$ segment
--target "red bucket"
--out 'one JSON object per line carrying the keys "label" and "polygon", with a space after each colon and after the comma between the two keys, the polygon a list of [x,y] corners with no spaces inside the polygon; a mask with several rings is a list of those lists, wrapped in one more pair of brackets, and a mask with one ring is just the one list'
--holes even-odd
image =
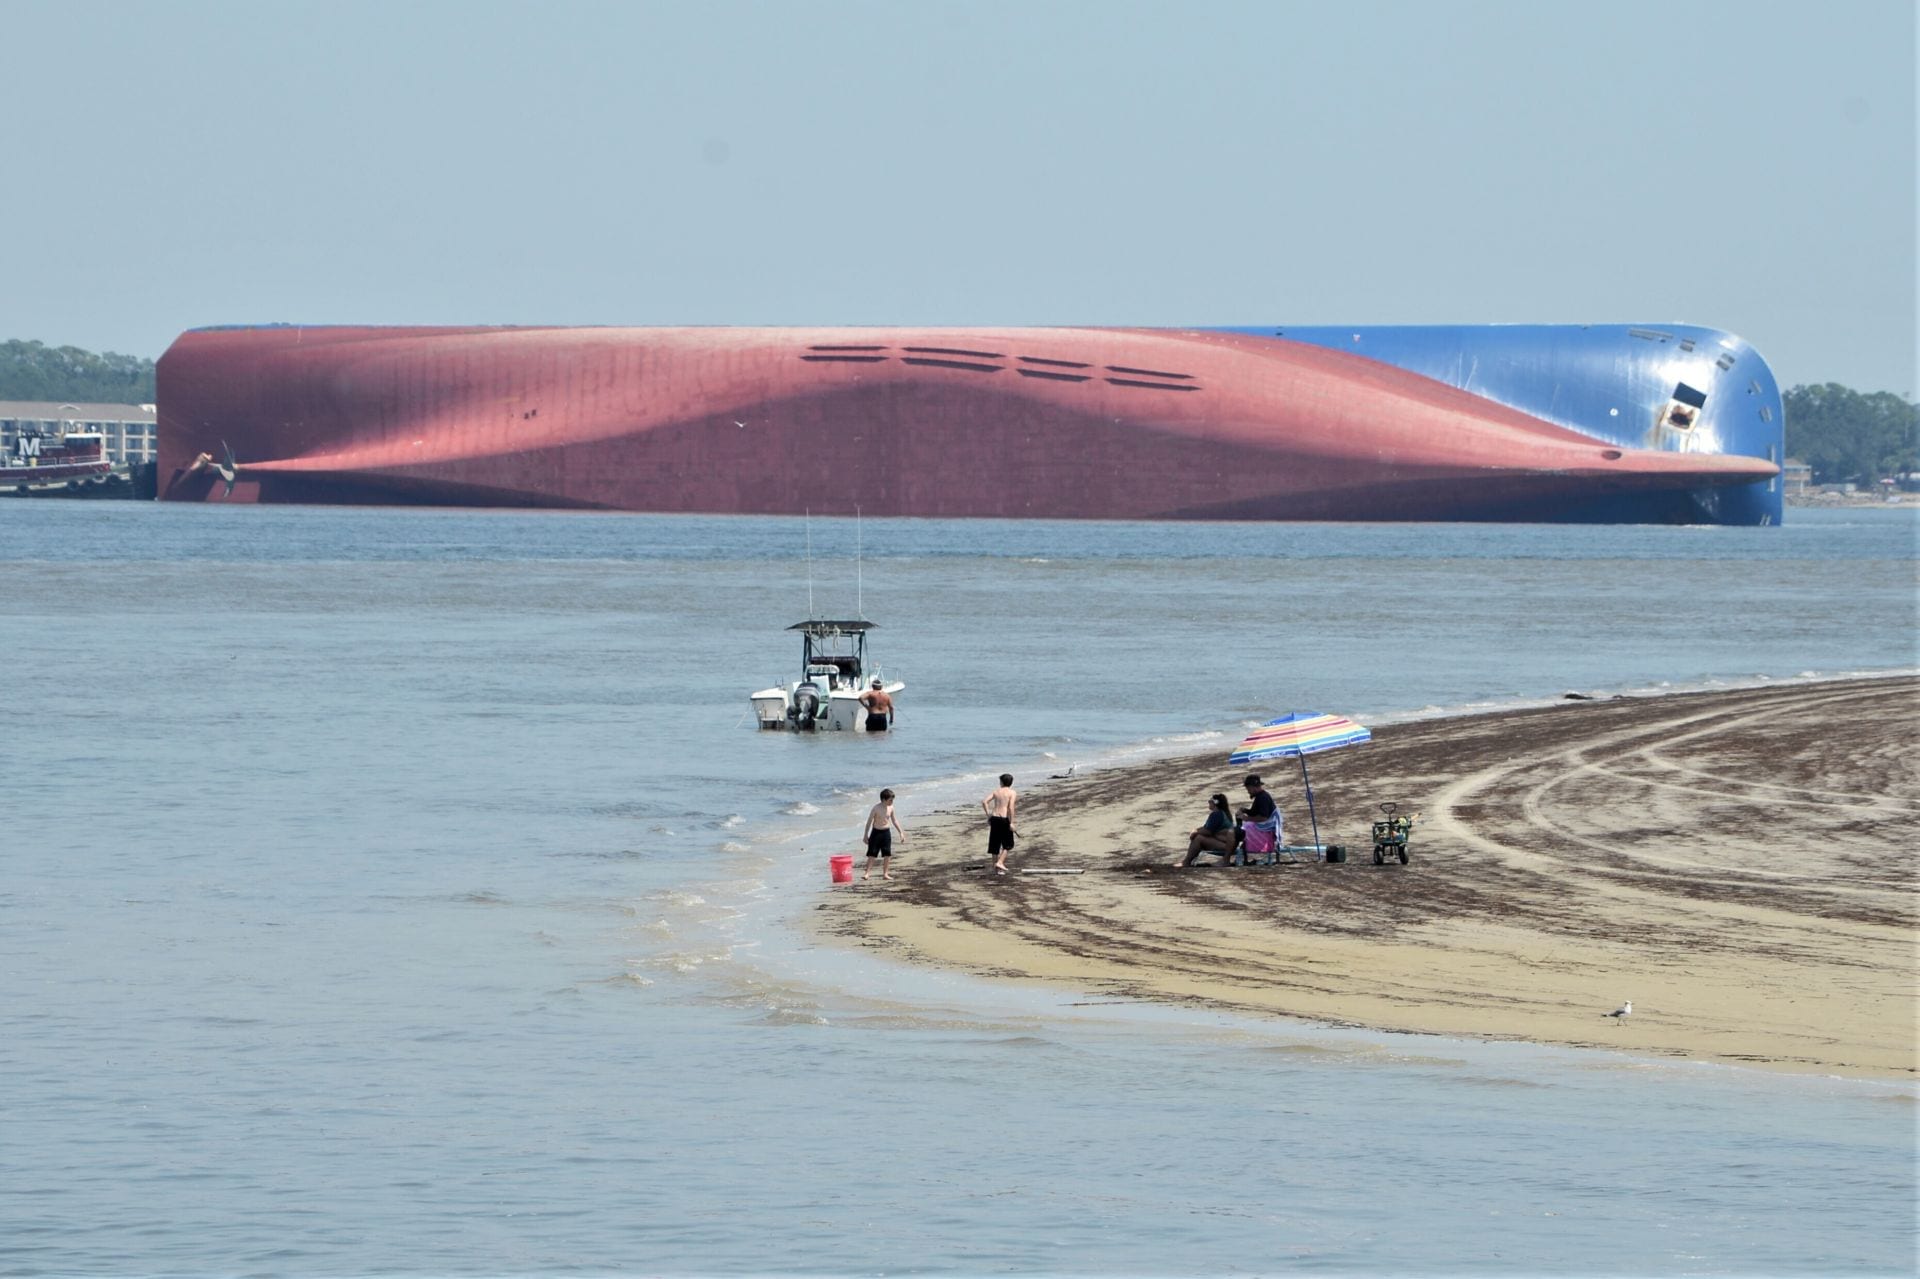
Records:
{"label": "red bucket", "polygon": [[850,855],[832,855],[829,860],[830,864],[831,882],[836,884],[852,882],[854,857]]}

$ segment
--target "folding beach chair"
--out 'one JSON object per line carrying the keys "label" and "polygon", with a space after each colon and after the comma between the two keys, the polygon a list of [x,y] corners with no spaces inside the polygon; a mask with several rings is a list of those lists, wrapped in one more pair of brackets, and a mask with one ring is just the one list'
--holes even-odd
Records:
{"label": "folding beach chair", "polygon": [[1249,865],[1253,856],[1262,855],[1262,864],[1273,865],[1282,845],[1282,817],[1277,809],[1271,818],[1262,820],[1246,820],[1242,826],[1243,838],[1238,850],[1238,865]]}

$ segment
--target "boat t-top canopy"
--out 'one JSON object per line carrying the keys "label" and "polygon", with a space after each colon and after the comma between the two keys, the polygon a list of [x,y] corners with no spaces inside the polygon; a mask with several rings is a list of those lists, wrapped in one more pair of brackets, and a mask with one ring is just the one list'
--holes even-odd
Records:
{"label": "boat t-top canopy", "polygon": [[860,682],[864,675],[867,634],[874,624],[864,620],[829,620],[814,619],[792,625],[787,629],[801,632],[803,639],[803,678],[810,679],[824,674],[829,680],[829,687],[836,688]]}
{"label": "boat t-top canopy", "polygon": [[861,634],[877,625],[867,620],[810,620],[792,625],[786,629],[801,631],[809,637],[823,637]]}

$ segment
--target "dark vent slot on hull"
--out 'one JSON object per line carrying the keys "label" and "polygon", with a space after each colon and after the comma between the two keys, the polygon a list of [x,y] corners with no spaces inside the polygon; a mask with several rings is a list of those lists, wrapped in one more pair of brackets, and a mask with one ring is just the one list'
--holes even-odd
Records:
{"label": "dark vent slot on hull", "polygon": [[803,361],[814,362],[842,362],[871,363],[884,362],[888,357],[881,355],[850,355],[807,354],[800,357]]}
{"label": "dark vent slot on hull", "polygon": [[907,346],[903,349],[909,352],[924,354],[969,357],[980,359],[1000,359],[1005,357],[1000,353],[996,353],[963,349]]}
{"label": "dark vent slot on hull", "polygon": [[1016,371],[1024,377],[1052,380],[1073,383],[1080,383],[1090,381],[1091,375],[1065,373],[1039,369],[1031,369],[1021,368]]}
{"label": "dark vent slot on hull", "polygon": [[1121,366],[1107,366],[1107,371],[1117,373],[1151,377],[1190,380],[1192,375],[1181,373],[1168,372]]}
{"label": "dark vent slot on hull", "polygon": [[936,367],[990,373],[1000,372],[1002,366],[965,361],[933,358],[902,357],[903,363],[910,365]]}
{"label": "dark vent slot on hull", "polygon": [[808,349],[813,351],[824,352],[874,352],[883,351],[887,349],[884,345],[812,345]]}
{"label": "dark vent slot on hull", "polygon": [[1662,331],[1642,328],[1630,328],[1626,331],[1630,337],[1653,341],[1664,342],[1671,340],[1674,335]]}
{"label": "dark vent slot on hull", "polygon": [[1019,360],[1024,363],[1063,368],[1091,368],[1090,363],[1037,357],[1019,356]]}
{"label": "dark vent slot on hull", "polygon": [[1109,385],[1180,392],[1191,392],[1201,390],[1199,386],[1187,384],[1178,384],[1160,383],[1121,378],[1106,378]]}

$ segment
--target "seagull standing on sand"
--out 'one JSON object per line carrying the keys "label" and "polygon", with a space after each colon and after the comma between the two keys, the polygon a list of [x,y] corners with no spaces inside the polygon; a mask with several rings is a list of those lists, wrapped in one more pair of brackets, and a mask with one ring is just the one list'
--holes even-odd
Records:
{"label": "seagull standing on sand", "polygon": [[1630,1000],[1624,1002],[1618,1009],[1603,1015],[1607,1017],[1623,1020],[1631,1015],[1632,1011],[1632,1005]]}

